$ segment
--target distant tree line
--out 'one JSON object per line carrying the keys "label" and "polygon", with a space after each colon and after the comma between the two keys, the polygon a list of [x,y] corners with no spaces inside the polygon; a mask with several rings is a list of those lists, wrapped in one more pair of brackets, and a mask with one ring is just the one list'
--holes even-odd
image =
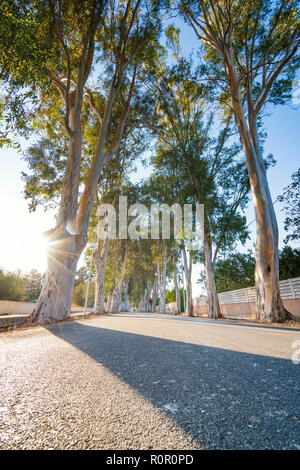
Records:
{"label": "distant tree line", "polygon": [[38,299],[41,290],[43,279],[43,275],[39,273],[36,269],[32,269],[29,273],[21,273],[21,271],[11,272],[5,272],[0,268],[0,300],[23,301],[31,302]]}

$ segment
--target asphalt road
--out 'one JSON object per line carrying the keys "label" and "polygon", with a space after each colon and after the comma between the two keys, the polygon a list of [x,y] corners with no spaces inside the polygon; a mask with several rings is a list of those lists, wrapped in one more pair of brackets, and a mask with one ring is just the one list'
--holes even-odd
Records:
{"label": "asphalt road", "polygon": [[38,328],[0,334],[0,448],[7,449],[254,449],[300,449],[300,365],[292,363],[293,341],[300,340],[299,330],[176,317],[167,315],[130,313],[64,323],[48,328]]}

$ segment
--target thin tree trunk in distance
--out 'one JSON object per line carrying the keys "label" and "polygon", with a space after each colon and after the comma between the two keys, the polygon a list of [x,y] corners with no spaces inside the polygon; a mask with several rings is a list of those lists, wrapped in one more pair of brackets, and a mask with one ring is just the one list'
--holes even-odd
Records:
{"label": "thin tree trunk in distance", "polygon": [[181,313],[181,307],[180,292],[178,284],[177,275],[176,255],[174,252],[173,257],[173,265],[174,281],[174,285],[176,296],[176,303],[175,314],[178,315]]}
{"label": "thin tree trunk in distance", "polygon": [[160,264],[158,264],[158,269],[159,289],[159,295],[160,299],[159,308],[160,313],[165,313],[166,311],[166,305],[165,301],[166,293],[166,270],[169,259],[169,258],[165,259],[164,258],[162,273],[160,268]]}
{"label": "thin tree trunk in distance", "polygon": [[124,285],[124,299],[122,309],[125,312],[129,311],[128,310],[128,291],[129,279]]}
{"label": "thin tree trunk in distance", "polygon": [[110,312],[112,313],[116,313],[119,311],[121,303],[122,289],[123,284],[126,272],[127,258],[128,251],[128,247],[126,247],[124,257],[122,264],[121,277],[118,283],[116,284],[113,295],[113,299]]}
{"label": "thin tree trunk in distance", "polygon": [[95,297],[93,313],[96,314],[105,314],[105,293],[104,288],[105,270],[110,240],[107,236],[103,241],[100,238],[98,241],[98,246],[97,251],[94,256],[94,260],[96,269],[96,274]]}
{"label": "thin tree trunk in distance", "polygon": [[183,258],[184,264],[184,271],[186,287],[186,303],[185,316],[192,316],[193,312],[192,297],[192,284],[191,279],[192,269],[192,265],[191,254],[189,257],[189,265],[188,262],[185,247],[182,251]]}
{"label": "thin tree trunk in distance", "polygon": [[206,230],[204,230],[204,262],[206,283],[207,297],[208,313],[208,317],[213,319],[217,319],[222,317],[215,283],[211,249],[207,236]]}
{"label": "thin tree trunk in distance", "polygon": [[157,277],[154,281],[152,295],[152,311],[153,313],[156,312],[157,295],[158,294]]}

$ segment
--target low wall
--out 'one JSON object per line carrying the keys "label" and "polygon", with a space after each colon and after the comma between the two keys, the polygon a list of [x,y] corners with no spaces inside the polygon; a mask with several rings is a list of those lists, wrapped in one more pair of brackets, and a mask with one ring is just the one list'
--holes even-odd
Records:
{"label": "low wall", "polygon": [[[4,300],[0,300],[0,315],[28,315],[32,313],[36,305],[36,303],[24,302],[12,301]],[[84,311],[84,307],[72,307],[71,310],[72,313],[78,312],[82,312]],[[87,311],[92,311],[92,308],[87,308]]]}
{"label": "low wall", "polygon": [[[84,307],[73,307],[72,305],[71,309],[71,313],[82,312],[84,312]],[[92,312],[93,310],[93,308],[91,307],[87,307],[86,310],[88,312]]]}
{"label": "low wall", "polygon": [[295,298],[297,299],[287,299],[283,300],[284,307],[294,315],[300,317],[300,298]]}
{"label": "low wall", "polygon": [[[225,318],[248,319],[256,319],[256,306],[255,302],[240,302],[242,303],[220,304],[221,313]],[[286,299],[282,301],[286,309],[296,316],[300,317],[300,298],[295,299]],[[207,316],[207,305],[200,305],[196,306],[193,306],[193,312],[194,316]],[[171,303],[166,305],[166,311],[175,311],[175,303]]]}
{"label": "low wall", "polygon": [[28,315],[32,313],[36,305],[35,303],[25,302],[21,302],[4,300],[0,300],[0,315],[24,315],[28,314]]}

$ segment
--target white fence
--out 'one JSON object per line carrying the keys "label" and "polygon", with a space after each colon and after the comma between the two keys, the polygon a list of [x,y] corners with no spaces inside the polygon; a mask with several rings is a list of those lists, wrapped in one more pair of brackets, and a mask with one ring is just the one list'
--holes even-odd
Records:
{"label": "white fence", "polygon": [[[256,302],[256,296],[255,287],[246,288],[218,294],[220,304],[242,303],[247,302]],[[280,281],[280,288],[281,298],[284,300],[288,300],[300,298],[300,277],[289,279]]]}

